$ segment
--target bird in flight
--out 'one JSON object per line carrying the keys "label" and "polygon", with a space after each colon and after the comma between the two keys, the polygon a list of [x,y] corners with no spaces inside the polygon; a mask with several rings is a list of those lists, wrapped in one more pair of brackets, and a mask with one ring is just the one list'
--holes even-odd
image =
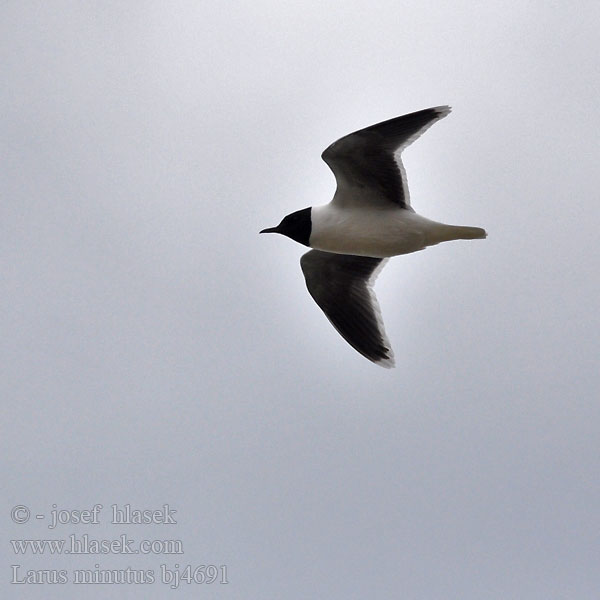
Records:
{"label": "bird in flight", "polygon": [[308,291],[334,327],[351,346],[370,361],[387,368],[394,367],[394,355],[385,332],[379,306],[372,287],[377,276],[389,257],[414,252],[442,242],[461,239],[481,239],[487,236],[484,228],[448,225],[419,216],[411,207],[405,170],[398,155],[432,125],[450,113],[450,106],[439,106],[418,111],[373,125],[340,138],[323,152],[322,157],[335,175],[337,186],[333,199],[326,205],[306,208],[289,214],[275,227],[264,229],[259,233],[279,233],[312,249],[301,257],[300,261]]}

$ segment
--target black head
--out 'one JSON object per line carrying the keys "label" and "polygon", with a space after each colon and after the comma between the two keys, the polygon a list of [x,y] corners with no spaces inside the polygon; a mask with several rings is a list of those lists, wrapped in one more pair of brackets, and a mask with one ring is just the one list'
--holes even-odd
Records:
{"label": "black head", "polygon": [[285,217],[278,226],[265,229],[259,233],[278,233],[286,236],[306,246],[309,246],[309,240],[311,233],[311,208],[309,207],[290,214]]}

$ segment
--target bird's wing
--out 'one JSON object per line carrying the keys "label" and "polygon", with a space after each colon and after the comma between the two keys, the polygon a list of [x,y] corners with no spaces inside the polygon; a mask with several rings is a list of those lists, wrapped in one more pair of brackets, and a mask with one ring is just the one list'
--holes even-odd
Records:
{"label": "bird's wing", "polygon": [[312,249],[301,257],[301,266],[309,293],[335,328],[351,346],[368,359],[381,366],[389,368],[394,366],[393,353],[385,332],[380,310],[372,285],[387,259],[337,254]]}
{"label": "bird's wing", "polygon": [[451,109],[447,106],[426,109],[388,120],[357,131],[341,138],[332,144],[322,153],[322,157],[334,173],[337,184],[337,190],[333,202],[338,205],[362,204],[371,197],[374,202],[389,201],[402,208],[410,209],[410,202],[406,174],[398,153],[414,141],[434,123],[449,114]]}

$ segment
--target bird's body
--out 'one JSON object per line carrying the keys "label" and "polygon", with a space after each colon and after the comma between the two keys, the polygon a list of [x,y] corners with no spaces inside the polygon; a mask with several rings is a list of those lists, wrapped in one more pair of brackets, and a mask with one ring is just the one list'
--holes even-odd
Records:
{"label": "bird's body", "polygon": [[430,220],[411,210],[401,209],[392,205],[378,207],[374,209],[362,207],[341,208],[333,203],[313,208],[311,214],[312,225],[309,246],[326,252],[383,258],[414,252],[445,241],[483,237],[483,229],[448,225]]}
{"label": "bird's body", "polygon": [[335,195],[329,204],[303,209],[287,215],[279,225],[262,231],[282,234],[312,249],[301,258],[301,265],[309,292],[341,335],[360,353],[377,364],[387,367],[393,366],[393,354],[384,330],[378,304],[372,289],[375,278],[388,257],[414,252],[447,240],[486,238],[486,231],[477,227],[447,225],[420,216],[410,206],[407,182],[402,163],[396,155],[435,122],[451,112],[448,106],[423,110],[374,125],[345,136],[332,144],[324,151],[322,157],[334,173],[337,183]]}

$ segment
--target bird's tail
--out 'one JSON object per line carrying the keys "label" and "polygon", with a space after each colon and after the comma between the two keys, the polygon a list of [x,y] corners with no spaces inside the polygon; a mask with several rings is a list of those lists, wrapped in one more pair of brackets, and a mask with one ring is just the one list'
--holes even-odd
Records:
{"label": "bird's tail", "polygon": [[447,241],[463,239],[482,239],[487,237],[487,233],[484,229],[477,227],[448,225],[440,223],[436,223],[436,226],[429,230],[427,238],[427,245],[433,245]]}
{"label": "bird's tail", "polygon": [[451,239],[482,239],[487,237],[487,232],[483,229],[478,227],[464,226],[450,226],[451,230],[454,234]]}

